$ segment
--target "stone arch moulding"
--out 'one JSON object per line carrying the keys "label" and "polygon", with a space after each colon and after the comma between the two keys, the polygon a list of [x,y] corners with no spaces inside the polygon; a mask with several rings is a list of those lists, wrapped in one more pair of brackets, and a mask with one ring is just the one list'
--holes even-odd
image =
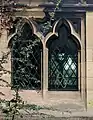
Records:
{"label": "stone arch moulding", "polygon": [[[43,42],[43,35],[40,33],[37,25],[36,22],[31,19],[23,18],[21,18],[17,23],[15,31],[15,33],[11,35],[9,39],[8,40],[8,47],[10,44],[10,50],[11,48],[12,45],[11,45],[13,38],[17,37],[16,36],[20,37],[22,32],[22,34],[24,33],[22,31],[24,30],[22,30],[26,24],[29,29],[30,30],[31,30],[29,33],[30,37],[35,37],[39,38],[40,42],[42,46],[41,50],[42,48],[42,50],[38,51],[37,54],[39,51],[41,54],[38,55],[37,56],[41,55],[42,53],[41,52],[42,51],[43,52],[44,43]],[[40,64],[35,67],[38,67],[38,70],[41,66],[42,67],[41,63],[42,65],[41,60],[42,59],[38,59],[40,60],[40,63],[39,61]],[[29,31],[27,30],[26,34],[25,33],[23,37],[25,37],[27,33]],[[40,72],[40,77],[42,77],[41,74]],[[29,39],[30,41],[30,38],[26,38]],[[20,42],[23,43],[23,42],[24,41]],[[34,50],[36,50],[35,47]],[[34,61],[35,65],[36,65],[36,64]],[[16,58],[15,55],[14,57]],[[31,45],[31,42],[30,43]],[[12,69],[13,71],[13,68]],[[41,78],[40,79],[41,81]]]}
{"label": "stone arch moulding", "polygon": [[71,35],[72,36],[76,39],[74,39],[76,43],[78,46],[79,50],[81,50],[82,46],[81,39],[80,41],[80,36],[77,34],[72,25],[70,21],[66,19],[62,18],[62,19],[57,20],[52,28],[52,32],[48,33],[45,38],[45,46],[47,46],[47,43],[50,37],[51,38],[53,36],[59,37],[58,36],[58,30],[64,23],[65,27],[66,25],[69,30]]}
{"label": "stone arch moulding", "polygon": [[[50,38],[54,37],[58,38],[59,37],[59,33],[58,32],[61,26],[64,25],[67,29],[68,33],[70,37],[74,38],[75,39],[71,39],[76,43],[78,50],[78,56],[79,54],[78,61],[79,59],[78,64],[78,69],[76,70],[80,70],[81,66],[80,62],[81,64],[81,57],[80,59],[81,53],[82,43],[80,38],[78,34],[76,32],[74,28],[70,22],[69,20],[63,18],[58,20],[57,20],[52,27],[52,32],[48,33],[45,38],[45,46],[47,49],[48,51],[48,46],[47,45],[50,40],[52,40],[53,43],[53,39]],[[82,74],[79,72],[78,77],[79,78],[80,78],[79,80],[78,78],[78,90],[79,92],[81,89],[81,80],[80,75]],[[47,80],[48,82],[48,78],[47,76]],[[48,84],[47,87],[48,89]],[[47,54],[48,56],[48,53]],[[47,67],[48,69],[48,66]]]}
{"label": "stone arch moulding", "polygon": [[[26,18],[22,18],[22,26],[20,27],[23,27],[26,23],[30,25],[28,26],[30,26],[32,30],[32,34],[33,34],[39,38],[41,41],[44,48],[45,46],[43,39],[44,39],[43,35],[39,32],[37,23],[31,19]],[[13,41],[11,41],[14,36],[17,35],[18,31],[18,29],[19,25],[17,25],[16,28],[15,32],[10,36],[8,38],[7,46],[9,46],[9,44]],[[21,22],[20,20],[18,23],[19,24]]]}

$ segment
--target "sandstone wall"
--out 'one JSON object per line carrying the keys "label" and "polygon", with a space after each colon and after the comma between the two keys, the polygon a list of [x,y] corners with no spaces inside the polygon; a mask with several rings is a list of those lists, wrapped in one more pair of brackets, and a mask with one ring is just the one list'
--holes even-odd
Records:
{"label": "sandstone wall", "polygon": [[89,106],[89,103],[93,101],[93,12],[87,12],[86,15],[86,50],[87,54],[86,63],[87,67],[86,65],[87,68],[86,69],[87,85],[87,101]]}

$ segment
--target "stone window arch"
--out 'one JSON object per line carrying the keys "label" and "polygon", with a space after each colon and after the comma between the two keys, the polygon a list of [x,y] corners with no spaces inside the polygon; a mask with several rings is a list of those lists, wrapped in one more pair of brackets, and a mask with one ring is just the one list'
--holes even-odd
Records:
{"label": "stone window arch", "polygon": [[65,90],[70,91],[74,91],[72,90],[78,91],[80,87],[80,66],[79,68],[81,49],[81,43],[79,37],[76,35],[74,30],[72,26],[69,21],[68,21],[64,19],[60,19],[54,26],[55,32],[49,38],[46,43],[48,50],[48,90],[55,90],[59,91],[59,90],[63,91]]}
{"label": "stone window arch", "polygon": [[41,54],[43,50],[42,47],[42,43],[40,39],[36,33],[36,29],[33,23],[26,19],[21,19],[17,25],[16,30],[16,32],[14,33],[9,41],[9,46],[11,43],[11,48],[12,68],[12,86],[13,88],[17,86],[21,89],[40,90],[41,88],[41,58]]}

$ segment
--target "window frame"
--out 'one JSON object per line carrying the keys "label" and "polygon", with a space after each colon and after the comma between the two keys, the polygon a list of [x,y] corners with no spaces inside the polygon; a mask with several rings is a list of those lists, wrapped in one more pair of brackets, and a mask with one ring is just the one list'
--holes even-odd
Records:
{"label": "window frame", "polygon": [[[37,31],[37,27],[35,23],[34,25],[35,20],[34,23],[32,20],[31,22],[33,23],[30,23],[31,27],[32,27],[33,33],[39,37],[42,43],[43,47],[43,53],[42,51],[43,60],[41,60],[42,62],[42,68],[43,74],[41,71],[42,76],[41,85],[42,90],[41,88],[42,96],[43,98],[46,97],[47,93],[49,93],[48,88],[48,49],[46,45],[47,42],[50,36],[51,37],[53,35],[59,36],[58,35],[56,30],[57,26],[56,26],[58,21],[55,22],[57,23],[53,26],[53,30],[52,33],[48,33],[45,38],[39,31],[37,33],[36,29]],[[79,91],[77,91],[81,94],[84,94],[84,90],[82,93],[82,89],[86,90],[84,89],[87,87],[83,85],[82,87],[82,80],[83,82],[82,75],[85,74],[85,70],[84,65],[86,64],[82,63],[82,56],[84,57],[83,59],[85,59],[84,52],[85,47],[84,44],[85,46],[84,42],[85,44],[85,38],[84,33],[85,35],[84,26],[84,19],[85,21],[84,17],[81,16],[81,19],[79,16],[79,18],[81,21],[81,44],[83,41],[83,48],[84,46],[83,50],[81,47],[81,51],[79,52],[82,52],[78,55],[81,57],[78,58],[79,60],[80,61],[78,67],[79,65],[79,67],[78,71],[80,68],[80,73],[78,77],[81,78],[77,81],[79,81]],[[9,44],[11,41],[11,40],[10,38],[8,42]],[[67,19],[69,18],[73,18],[69,16]],[[84,97],[84,95],[80,95],[83,97]],[[77,35],[76,33],[77,38],[79,38]],[[82,68],[83,66],[83,70],[82,72]],[[12,37],[11,38],[14,36],[12,34]],[[63,91],[60,92],[63,93]],[[16,34],[15,32],[14,35]],[[28,21],[27,19],[26,21]],[[82,34],[83,32],[83,36]],[[82,47],[82,44],[81,46]],[[85,80],[84,81],[85,83]],[[68,92],[69,94],[69,91]]]}

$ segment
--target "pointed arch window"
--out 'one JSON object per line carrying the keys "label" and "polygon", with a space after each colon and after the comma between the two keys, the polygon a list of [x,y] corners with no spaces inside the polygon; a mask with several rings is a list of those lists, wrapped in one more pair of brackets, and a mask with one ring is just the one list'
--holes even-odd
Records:
{"label": "pointed arch window", "polygon": [[18,87],[21,89],[33,89],[31,90],[37,89],[41,89],[41,57],[42,45],[40,39],[36,36],[34,35],[30,25],[29,24],[24,22],[24,24],[20,23],[20,25],[18,27],[17,33],[12,39],[12,83],[13,87],[19,86]]}
{"label": "pointed arch window", "polygon": [[69,26],[67,26],[64,24],[62,24],[58,31],[58,37],[54,36],[53,36],[48,40],[47,44],[48,50],[49,48],[48,59],[48,90],[57,90],[61,91],[65,90],[70,91],[74,90],[78,90],[78,61],[79,63],[78,58],[78,53],[80,50],[80,49],[77,42],[76,38],[72,35],[71,34],[71,30],[70,32]]}

